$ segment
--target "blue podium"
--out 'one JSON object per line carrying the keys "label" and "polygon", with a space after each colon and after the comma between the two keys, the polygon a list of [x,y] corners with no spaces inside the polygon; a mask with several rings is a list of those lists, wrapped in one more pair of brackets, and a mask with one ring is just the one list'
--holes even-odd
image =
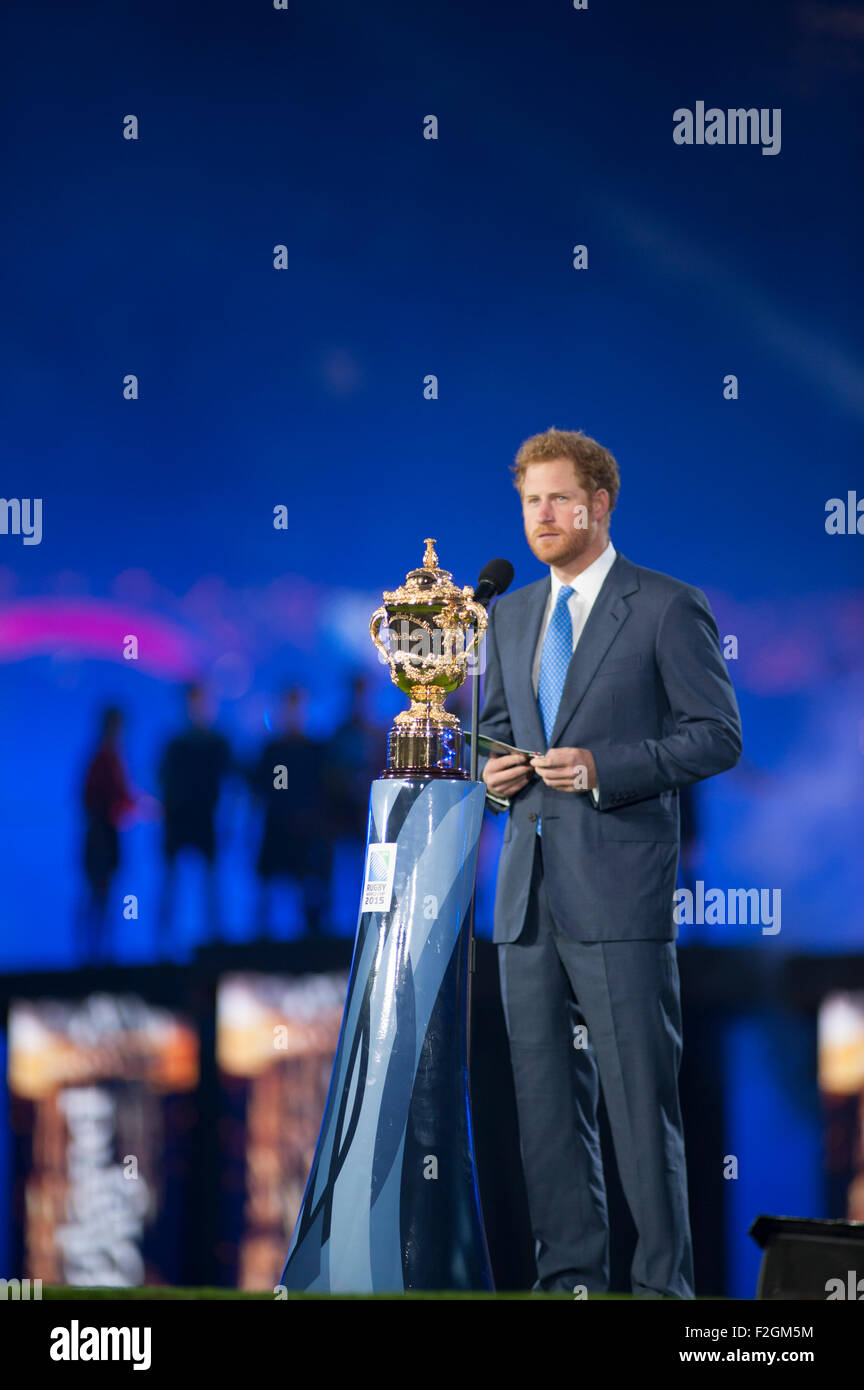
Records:
{"label": "blue podium", "polygon": [[492,1282],[476,1179],[468,1080],[469,913],[485,799],[484,785],[463,778],[382,778],[372,783],[363,889],[346,1004],[321,1131],[281,1281],[286,1289],[325,1293],[427,1290],[489,1290]]}

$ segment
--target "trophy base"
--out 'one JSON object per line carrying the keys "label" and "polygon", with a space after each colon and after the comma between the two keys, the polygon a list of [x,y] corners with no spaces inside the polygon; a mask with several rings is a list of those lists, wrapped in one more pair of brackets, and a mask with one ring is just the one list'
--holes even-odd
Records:
{"label": "trophy base", "polygon": [[397,726],[391,729],[388,739],[388,765],[379,775],[385,779],[412,778],[442,778],[471,780],[462,765],[463,739],[459,727],[449,727],[430,722],[424,726],[402,729]]}
{"label": "trophy base", "polygon": [[410,766],[398,769],[390,767],[381,770],[379,774],[380,779],[426,780],[435,778],[453,780],[470,780],[469,774],[461,769],[447,770],[435,767]]}

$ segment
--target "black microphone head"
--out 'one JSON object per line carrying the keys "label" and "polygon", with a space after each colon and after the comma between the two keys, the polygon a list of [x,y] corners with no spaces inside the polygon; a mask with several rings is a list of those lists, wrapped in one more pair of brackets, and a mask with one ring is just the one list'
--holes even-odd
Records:
{"label": "black microphone head", "polygon": [[491,560],[486,564],[480,574],[477,587],[484,586],[491,586],[493,594],[502,594],[510,585],[514,577],[514,567],[508,560],[501,558]]}
{"label": "black microphone head", "polygon": [[474,593],[475,601],[486,607],[495,596],[504,592],[509,586],[514,576],[514,568],[509,561],[499,558],[491,561],[484,567],[479,577]]}

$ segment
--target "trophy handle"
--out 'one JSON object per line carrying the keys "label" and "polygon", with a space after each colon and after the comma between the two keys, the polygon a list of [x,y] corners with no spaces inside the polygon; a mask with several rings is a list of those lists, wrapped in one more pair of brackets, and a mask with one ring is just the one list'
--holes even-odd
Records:
{"label": "trophy handle", "polygon": [[466,648],[466,657],[478,648],[488,623],[488,615],[486,609],[480,604],[473,600],[466,600],[462,610],[476,617],[476,622],[474,636]]}
{"label": "trophy handle", "polygon": [[386,620],[387,614],[386,607],[380,606],[372,615],[369,629],[371,638],[377,650],[388,664],[390,664],[390,653],[381,641],[378,635],[382,622]]}

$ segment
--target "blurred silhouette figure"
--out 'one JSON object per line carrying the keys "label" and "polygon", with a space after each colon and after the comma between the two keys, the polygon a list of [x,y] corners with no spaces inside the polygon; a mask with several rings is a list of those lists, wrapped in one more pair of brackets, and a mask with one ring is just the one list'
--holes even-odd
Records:
{"label": "blurred silhouette figure", "polygon": [[323,935],[322,921],[329,904],[331,848],[328,836],[324,778],[324,747],[305,733],[306,690],[293,685],[282,692],[273,738],[264,745],[251,776],[253,793],[264,808],[263,834],[256,865],[259,887],[256,926],[259,937],[272,934],[272,896],[275,879],[290,879],[300,884],[307,936]]}
{"label": "blurred silhouette figure", "polygon": [[135,796],[129,784],[121,749],[123,713],[117,706],[108,706],[102,712],[99,742],[86,770],[83,788],[83,802],[87,823],[84,841],[83,865],[86,887],[78,917],[80,957],[84,963],[96,963],[105,955],[108,899],[112,880],[119,865],[119,829],[126,814],[135,805]]}
{"label": "blurred silhouette figure", "polygon": [[369,682],[364,675],[357,675],[352,679],[348,718],[335,731],[327,742],[325,773],[329,823],[332,835],[365,841],[366,837],[370,783],[379,776],[386,762],[386,736],[384,730],[371,721],[368,711]]}
{"label": "blurred silhouette figure", "polygon": [[217,881],[215,815],[224,780],[234,766],[230,746],[224,736],[212,728],[212,713],[206,691],[201,684],[189,684],[184,691],[188,722],[186,728],[167,743],[160,760],[159,777],[164,813],[164,871],[162,897],[158,918],[157,945],[160,957],[168,953],[170,931],[173,920],[177,854],[183,850],[193,850],[203,857],[205,872],[206,940],[221,938],[222,924]]}

